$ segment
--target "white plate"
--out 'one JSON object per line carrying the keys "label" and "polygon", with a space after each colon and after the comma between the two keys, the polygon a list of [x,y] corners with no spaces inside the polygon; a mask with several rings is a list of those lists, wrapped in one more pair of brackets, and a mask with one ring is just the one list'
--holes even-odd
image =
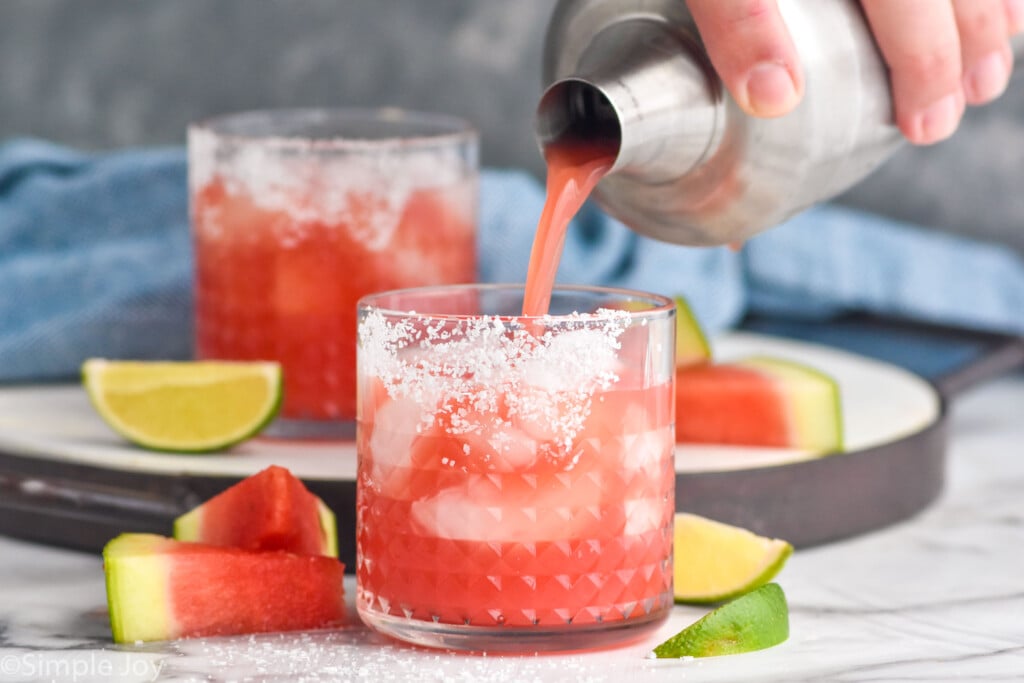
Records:
{"label": "white plate", "polygon": [[[132,447],[110,431],[93,410],[82,388],[77,385],[41,385],[0,388],[0,452],[42,459],[72,462],[96,467],[174,475],[246,476],[274,463],[287,466],[299,477],[312,480],[355,480],[356,457],[354,443],[318,443],[253,440],[239,446],[229,453],[212,455],[180,455],[153,453]],[[752,355],[772,355],[809,364],[835,377],[841,389],[847,451],[856,451],[894,441],[920,431],[938,418],[941,409],[938,395],[927,382],[895,366],[817,345],[745,333],[730,333],[714,342],[715,357],[723,360]],[[817,457],[809,453],[794,450],[684,445],[677,449],[677,472],[724,471],[776,465]]]}

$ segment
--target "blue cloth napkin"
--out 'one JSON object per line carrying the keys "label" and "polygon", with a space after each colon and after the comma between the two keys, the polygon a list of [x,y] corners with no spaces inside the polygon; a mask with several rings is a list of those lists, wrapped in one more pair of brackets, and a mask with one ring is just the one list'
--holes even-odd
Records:
{"label": "blue cloth napkin", "polygon": [[[188,358],[192,348],[192,257],[188,223],[185,152],[179,148],[130,150],[90,155],[36,140],[16,140],[0,146],[0,381],[25,381],[75,376],[82,360],[91,356],[130,358]],[[750,241],[742,251],[671,246],[639,236],[589,205],[569,232],[559,273],[559,282],[619,286],[687,297],[705,326],[713,332],[736,324],[747,311],[808,318],[828,318],[855,309],[965,327],[1024,334],[1024,261],[1010,250],[934,232],[849,209],[828,205],[812,209]],[[524,278],[534,227],[543,202],[543,188],[525,172],[485,169],[481,181],[480,274],[482,281],[517,282]]]}

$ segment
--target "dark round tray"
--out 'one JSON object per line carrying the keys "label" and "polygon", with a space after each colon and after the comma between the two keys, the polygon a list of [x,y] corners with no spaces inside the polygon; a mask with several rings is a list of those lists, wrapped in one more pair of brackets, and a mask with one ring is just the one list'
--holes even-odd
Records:
{"label": "dark round tray", "polygon": [[[946,394],[1024,360],[1024,342],[1003,337],[933,384],[895,365],[805,342],[741,333],[726,336],[716,344],[716,351],[727,356],[766,352],[802,360],[836,375],[843,389],[851,450],[819,458],[794,452],[681,447],[677,459],[677,508],[808,546],[859,534],[903,520],[927,506],[942,491],[947,430]],[[94,553],[119,532],[132,531],[170,534],[172,519],[246,476],[274,462],[291,468],[336,511],[342,560],[351,567],[354,563],[355,452],[352,443],[249,442],[232,453],[213,456],[178,456],[144,452],[123,444],[98,420],[81,389],[74,385],[0,387],[0,533]],[[904,403],[885,405],[896,394]]]}

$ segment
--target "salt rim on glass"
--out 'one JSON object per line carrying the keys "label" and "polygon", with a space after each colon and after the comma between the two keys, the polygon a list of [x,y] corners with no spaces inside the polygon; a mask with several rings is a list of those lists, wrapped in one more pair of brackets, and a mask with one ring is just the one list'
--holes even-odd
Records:
{"label": "salt rim on glass", "polygon": [[[543,316],[526,322],[495,315],[439,318],[410,311],[392,321],[379,310],[369,310],[359,326],[362,373],[378,378],[392,399],[409,399],[422,408],[419,432],[430,427],[443,417],[448,434],[480,433],[484,426],[468,417],[470,413],[497,415],[499,398],[504,401],[508,416],[529,420],[554,436],[553,440],[568,449],[590,411],[591,398],[596,390],[606,390],[618,380],[616,352],[620,347],[619,338],[631,319],[628,311],[601,308],[591,313],[576,312],[566,316]],[[457,402],[444,401],[448,397],[459,397]],[[493,444],[500,449],[508,444]]]}

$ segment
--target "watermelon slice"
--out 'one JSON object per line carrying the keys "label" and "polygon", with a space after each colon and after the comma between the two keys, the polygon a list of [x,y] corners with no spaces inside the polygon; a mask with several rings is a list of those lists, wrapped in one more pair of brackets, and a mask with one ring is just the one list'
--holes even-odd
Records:
{"label": "watermelon slice", "polygon": [[838,386],[832,378],[810,367],[790,361],[767,357],[752,358],[734,363],[713,363],[711,349],[697,319],[684,298],[677,296],[676,361],[676,441],[682,443],[700,443],[765,447],[786,447],[822,453],[841,451],[843,442],[841,408]]}
{"label": "watermelon slice", "polygon": [[175,520],[174,525],[174,539],[258,551],[285,551],[298,554],[338,556],[335,516],[330,509],[284,467],[271,466],[236,484]]}
{"label": "watermelon slice", "polygon": [[799,363],[768,357],[758,357],[731,363],[703,364],[678,368],[676,378],[676,441],[682,443],[702,443],[794,448],[822,453],[841,451],[843,439],[840,396],[837,384],[831,377]]}
{"label": "watermelon slice", "polygon": [[109,612],[114,641],[118,643],[276,631],[305,630],[337,626],[345,621],[343,585],[344,566],[333,557],[303,556],[279,551],[257,552],[177,541],[156,535],[127,533],[109,542],[103,552]]}

